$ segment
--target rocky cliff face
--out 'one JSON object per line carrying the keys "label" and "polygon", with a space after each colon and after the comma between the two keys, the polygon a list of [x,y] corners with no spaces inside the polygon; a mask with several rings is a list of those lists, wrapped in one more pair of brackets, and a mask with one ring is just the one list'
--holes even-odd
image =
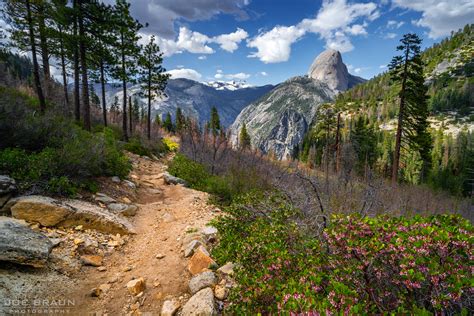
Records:
{"label": "rocky cliff face", "polygon": [[327,50],[318,56],[309,69],[308,76],[292,78],[281,84],[255,102],[246,107],[239,115],[231,127],[233,144],[238,144],[238,135],[244,122],[251,137],[252,146],[261,150],[265,153],[273,152],[278,159],[284,159],[291,157],[294,147],[300,143],[314,118],[317,109],[320,104],[334,101],[336,94],[366,80],[349,74],[346,66],[342,61],[341,53],[334,50]]}
{"label": "rocky cliff face", "polygon": [[335,92],[324,83],[307,77],[294,77],[279,85],[274,89],[259,100],[246,107],[239,115],[234,123],[231,127],[232,135],[232,140],[234,144],[238,143],[238,135],[241,127],[244,122],[251,137],[253,147],[258,148],[266,153],[273,152],[277,158],[282,159],[288,158],[292,153],[294,146],[300,142],[308,129],[309,125],[313,118],[319,104],[332,101],[335,96]]}
{"label": "rocky cliff face", "polygon": [[332,89],[337,92],[344,91],[356,85],[365,81],[365,80],[359,77],[349,74],[347,67],[343,62],[340,52],[335,50],[326,50],[318,56],[315,59],[308,72],[309,77],[326,83]]}

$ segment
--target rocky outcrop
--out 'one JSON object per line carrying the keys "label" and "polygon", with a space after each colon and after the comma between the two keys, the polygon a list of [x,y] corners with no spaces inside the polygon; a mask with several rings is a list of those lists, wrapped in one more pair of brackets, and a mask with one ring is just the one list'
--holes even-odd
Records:
{"label": "rocky outcrop", "polygon": [[286,159],[292,152],[294,147],[300,142],[307,130],[310,123],[313,119],[319,105],[323,103],[334,101],[335,93],[326,84],[308,77],[294,77],[281,84],[257,102],[250,105],[243,110],[231,127],[232,141],[235,146],[238,141],[238,137],[241,127],[245,123],[249,134],[251,138],[252,147],[260,149],[264,153],[274,153],[277,158],[282,159]]}
{"label": "rocky outcrop", "polygon": [[214,294],[212,288],[206,288],[201,290],[191,297],[187,303],[183,307],[181,314],[184,316],[207,316],[216,315],[217,313],[215,306]]}
{"label": "rocky outcrop", "polygon": [[308,72],[309,77],[326,83],[329,87],[336,92],[345,91],[359,83],[366,81],[359,77],[349,74],[347,67],[343,62],[340,52],[335,50],[330,49],[323,52],[315,58]]}
{"label": "rocky outcrop", "polygon": [[59,227],[74,227],[81,225],[86,229],[92,229],[106,233],[121,234],[128,234],[134,232],[130,223],[126,220],[99,207],[84,201],[76,200],[59,201],[48,197],[40,196],[23,196],[14,199],[9,203],[12,216],[19,219],[22,219],[28,222],[37,223],[43,226],[50,227],[58,226]]}
{"label": "rocky outcrop", "polygon": [[20,221],[6,217],[0,217],[0,261],[7,261],[23,265],[29,265],[35,267],[44,267],[46,264],[53,246],[49,238],[42,234],[34,231],[25,224]]}
{"label": "rocky outcrop", "polygon": [[180,184],[184,186],[188,186],[188,182],[180,178],[173,176],[167,172],[164,172],[163,174],[163,178],[166,184],[171,185],[176,185]]}

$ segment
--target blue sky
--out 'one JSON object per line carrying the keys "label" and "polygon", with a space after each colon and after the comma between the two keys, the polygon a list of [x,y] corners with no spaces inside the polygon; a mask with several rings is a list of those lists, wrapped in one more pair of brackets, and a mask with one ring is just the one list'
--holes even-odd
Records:
{"label": "blue sky", "polygon": [[373,1],[323,0],[140,0],[132,2],[132,12],[140,21],[149,23],[149,27],[142,30],[144,43],[152,33],[158,37],[158,41],[165,54],[165,67],[176,77],[186,77],[201,81],[243,79],[254,85],[276,84],[296,75],[304,75],[316,56],[328,47],[340,50],[343,54],[343,59],[352,74],[370,78],[383,71],[395,52],[395,48],[401,35],[407,32],[416,32],[424,38],[423,47],[429,46],[468,23],[474,23],[474,1],[464,0],[439,1],[433,0],[395,0]]}
{"label": "blue sky", "polygon": [[[327,48],[339,49],[351,73],[368,79],[385,70],[393,55],[401,35],[408,32],[416,32],[424,39],[423,47],[430,46],[468,23],[474,23],[474,0],[352,0],[137,0],[132,0],[132,14],[144,24],[149,23],[148,27],[141,30],[143,45],[153,35],[157,37],[160,46],[165,55],[164,65],[174,78],[184,77],[200,81],[223,80],[244,80],[253,85],[277,84],[293,76],[305,74],[316,56]],[[101,0],[112,4],[116,0]],[[0,28],[7,26],[0,20]]]}

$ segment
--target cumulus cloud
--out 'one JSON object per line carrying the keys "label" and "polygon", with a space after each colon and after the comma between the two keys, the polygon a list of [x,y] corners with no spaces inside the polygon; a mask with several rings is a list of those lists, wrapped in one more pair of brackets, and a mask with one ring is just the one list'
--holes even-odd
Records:
{"label": "cumulus cloud", "polygon": [[182,68],[180,69],[174,69],[167,72],[169,74],[170,74],[172,79],[183,78],[198,81],[203,77],[200,73],[193,69],[186,68]]}
{"label": "cumulus cloud", "polygon": [[268,73],[264,71],[263,71],[259,73],[261,76],[268,76]]}
{"label": "cumulus cloud", "polygon": [[305,34],[305,30],[296,26],[277,26],[268,32],[260,34],[254,38],[247,42],[247,46],[251,48],[255,48],[258,50],[248,55],[248,57],[258,58],[265,63],[274,63],[286,61],[289,59],[291,52],[291,45],[299,40]]}
{"label": "cumulus cloud", "polygon": [[[213,44],[218,44],[224,51],[233,52],[238,48],[239,43],[247,37],[248,33],[242,29],[238,28],[234,33],[224,34],[214,37],[209,37],[206,35],[198,32],[192,31],[185,27],[180,27],[177,39],[167,39],[159,37],[157,38],[157,42],[166,57],[185,52],[197,54],[212,54],[216,51],[208,45]],[[142,38],[140,42],[144,43],[148,42],[151,35],[141,34]],[[200,57],[198,58],[202,60],[206,58]]]}
{"label": "cumulus cloud", "polygon": [[207,56],[206,55],[202,55],[197,58],[200,60],[206,60],[207,58]]}
{"label": "cumulus cloud", "polygon": [[[222,14],[228,14],[236,16],[239,20],[248,19],[248,14],[244,8],[251,2],[248,0],[136,0],[131,2],[131,11],[132,15],[143,23],[150,23],[147,32],[156,34],[164,38],[170,39],[176,36],[175,24],[181,21],[203,21],[208,20],[217,15]],[[105,2],[111,4],[115,3],[115,0],[102,0]]]}
{"label": "cumulus cloud", "polygon": [[474,10],[474,1],[470,0],[393,0],[393,4],[401,8],[414,10],[422,13],[421,18],[415,21],[415,24],[429,29],[429,36],[434,39],[449,35],[451,31],[461,28],[465,25],[473,22]]}
{"label": "cumulus cloud", "polygon": [[[364,3],[349,3],[345,0],[324,0],[322,5],[315,18],[311,19],[305,19],[296,25],[292,26],[277,26],[269,31],[261,33],[252,39],[248,41],[247,46],[251,48],[256,48],[257,50],[249,55],[249,57],[256,57],[265,63],[274,63],[286,61],[289,59],[291,52],[291,45],[299,40],[307,33],[314,33],[319,35],[326,43],[326,48],[336,49],[342,52],[346,52],[352,50],[353,46],[350,40],[350,35],[367,35],[367,21],[372,21],[380,16],[376,4],[372,2]],[[356,22],[362,19],[367,20],[361,24]]]}
{"label": "cumulus cloud", "polygon": [[248,37],[248,33],[244,30],[240,28],[239,28],[234,32],[229,34],[225,34],[217,36],[212,39],[212,42],[218,43],[222,49],[229,52],[233,52],[237,49],[240,42]]}

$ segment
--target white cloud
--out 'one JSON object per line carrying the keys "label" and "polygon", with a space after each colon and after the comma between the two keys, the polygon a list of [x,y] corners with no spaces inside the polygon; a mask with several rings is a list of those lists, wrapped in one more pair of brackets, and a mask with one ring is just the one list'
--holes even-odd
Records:
{"label": "white cloud", "polygon": [[[218,44],[224,51],[233,52],[238,48],[238,44],[248,36],[248,33],[242,29],[238,28],[234,33],[224,34],[211,38],[204,34],[198,32],[192,31],[185,27],[180,27],[178,36],[176,40],[158,37],[157,42],[163,52],[165,57],[168,57],[175,54],[186,52],[197,54],[212,54],[216,51],[208,45],[213,44]],[[140,42],[144,43],[148,42],[151,35],[141,34],[142,38]],[[202,60],[206,58],[200,57],[198,58]]]}
{"label": "white cloud", "polygon": [[379,69],[383,69],[387,68],[387,65],[381,65],[380,64]]}
{"label": "white cloud", "polygon": [[461,28],[465,25],[473,22],[474,10],[474,1],[470,0],[393,0],[394,5],[402,8],[414,10],[422,13],[421,18],[415,22],[416,25],[428,28],[429,30],[429,36],[434,39],[444,36],[449,35],[451,31]]}
{"label": "white cloud", "polygon": [[197,58],[200,60],[206,60],[207,58],[207,56],[206,55],[202,55]]}
{"label": "white cloud", "polygon": [[395,33],[390,32],[384,35],[385,40],[386,39],[393,39],[397,37],[397,34]]}
{"label": "white cloud", "polygon": [[387,28],[392,29],[397,29],[404,25],[405,22],[403,21],[398,22],[398,21],[393,20],[389,20],[387,23]]}
{"label": "white cloud", "polygon": [[229,34],[225,34],[217,36],[213,38],[213,42],[218,43],[222,49],[229,52],[233,52],[237,49],[240,42],[248,37],[248,33],[244,30],[240,28],[239,28],[234,32]]}
{"label": "white cloud", "polygon": [[356,22],[362,19],[366,19],[371,21],[379,17],[376,4],[372,2],[364,3],[349,3],[345,0],[324,0],[322,6],[314,19],[305,19],[296,25],[292,26],[277,26],[267,32],[260,33],[259,35],[248,41],[247,46],[251,48],[255,48],[258,50],[250,54],[249,57],[256,57],[265,63],[273,63],[287,61],[291,53],[291,45],[299,40],[308,32],[317,34],[326,41],[326,48],[336,49],[342,52],[352,51],[353,47],[349,36],[354,35],[367,35],[366,28],[368,24],[365,20],[362,24]]}
{"label": "white cloud", "polygon": [[268,76],[268,73],[264,71],[263,71],[259,73],[261,76]]}
{"label": "white cloud", "polygon": [[183,69],[174,69],[167,72],[171,75],[171,78],[175,79],[180,78],[184,78],[192,80],[198,81],[203,77],[200,73],[193,69],[185,68],[181,68]]}
{"label": "white cloud", "polygon": [[255,48],[258,50],[248,55],[248,57],[254,57],[258,58],[265,63],[274,63],[286,61],[289,59],[291,52],[291,45],[299,40],[305,33],[305,31],[297,26],[277,26],[268,32],[260,34],[254,38],[247,42],[247,46],[251,48]]}
{"label": "white cloud", "polygon": [[236,80],[234,79],[241,80],[245,80],[249,78],[250,78],[251,75],[250,74],[242,73],[242,72],[234,74],[224,74],[224,72],[220,69],[219,68],[216,72],[216,75],[215,73],[214,78],[219,80],[221,79]]}
{"label": "white cloud", "polygon": [[178,65],[176,66],[179,70],[180,69],[184,68],[184,65]]}

